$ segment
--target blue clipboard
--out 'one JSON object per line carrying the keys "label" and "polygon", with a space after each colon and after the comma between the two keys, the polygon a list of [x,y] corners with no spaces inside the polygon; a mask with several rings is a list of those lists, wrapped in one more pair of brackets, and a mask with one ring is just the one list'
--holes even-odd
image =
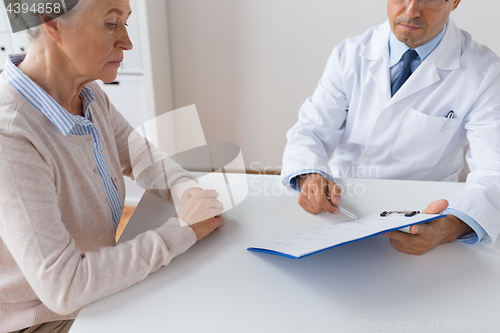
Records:
{"label": "blue clipboard", "polygon": [[258,246],[249,247],[247,250],[251,251],[265,253],[295,259],[299,259],[343,245],[351,243],[393,231],[445,217],[448,215],[430,214],[405,214],[390,215],[391,212],[384,212],[390,214],[384,215],[371,215],[355,220],[340,223],[324,228],[311,231],[301,234],[265,243]]}

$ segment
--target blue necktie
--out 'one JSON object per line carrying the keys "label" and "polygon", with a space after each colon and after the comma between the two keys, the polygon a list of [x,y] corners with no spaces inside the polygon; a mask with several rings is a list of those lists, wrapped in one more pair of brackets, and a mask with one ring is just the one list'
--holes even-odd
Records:
{"label": "blue necktie", "polygon": [[411,65],[412,61],[414,61],[418,55],[416,51],[411,49],[408,49],[404,54],[402,58],[403,65],[402,66],[401,72],[400,74],[395,81],[392,86],[392,95],[393,97],[396,93],[411,75],[412,73],[411,69]]}

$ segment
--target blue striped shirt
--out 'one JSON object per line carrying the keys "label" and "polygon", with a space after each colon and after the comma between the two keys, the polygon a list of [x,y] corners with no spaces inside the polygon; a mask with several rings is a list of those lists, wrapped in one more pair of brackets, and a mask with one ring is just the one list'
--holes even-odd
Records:
{"label": "blue striped shirt", "polygon": [[96,164],[97,170],[102,180],[107,197],[114,225],[116,231],[121,217],[123,206],[118,190],[111,176],[103,155],[103,150],[98,129],[93,123],[91,107],[95,100],[95,95],[88,86],[84,86],[80,94],[83,106],[84,117],[71,114],[59,104],[39,86],[28,77],[21,72],[17,67],[25,59],[26,54],[11,55],[7,61],[3,74],[5,80],[24,96],[27,100],[48,118],[58,129],[64,136],[71,135],[76,135],[81,136],[88,135],[92,135],[92,149]]}

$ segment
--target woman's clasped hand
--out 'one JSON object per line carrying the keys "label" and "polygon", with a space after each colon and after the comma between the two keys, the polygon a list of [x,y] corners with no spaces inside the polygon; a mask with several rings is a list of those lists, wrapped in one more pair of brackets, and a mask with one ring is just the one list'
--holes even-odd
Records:
{"label": "woman's clasped hand", "polygon": [[181,199],[181,206],[178,212],[178,217],[192,228],[196,235],[198,240],[200,240],[218,228],[225,226],[225,221],[221,215],[224,210],[223,204],[217,199],[219,196],[218,192],[214,190],[203,190],[200,188],[191,188],[184,192]]}

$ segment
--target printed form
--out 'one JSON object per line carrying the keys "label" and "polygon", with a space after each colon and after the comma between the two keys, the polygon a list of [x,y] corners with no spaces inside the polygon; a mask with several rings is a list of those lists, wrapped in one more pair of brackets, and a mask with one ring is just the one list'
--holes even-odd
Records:
{"label": "printed form", "polygon": [[407,217],[403,215],[389,215],[382,218],[378,213],[354,220],[340,223],[320,229],[311,231],[294,236],[277,240],[256,246],[247,249],[251,251],[262,252],[297,259],[338,246],[381,234],[391,231],[426,222],[443,217],[446,215],[428,214],[418,214],[411,217]]}

